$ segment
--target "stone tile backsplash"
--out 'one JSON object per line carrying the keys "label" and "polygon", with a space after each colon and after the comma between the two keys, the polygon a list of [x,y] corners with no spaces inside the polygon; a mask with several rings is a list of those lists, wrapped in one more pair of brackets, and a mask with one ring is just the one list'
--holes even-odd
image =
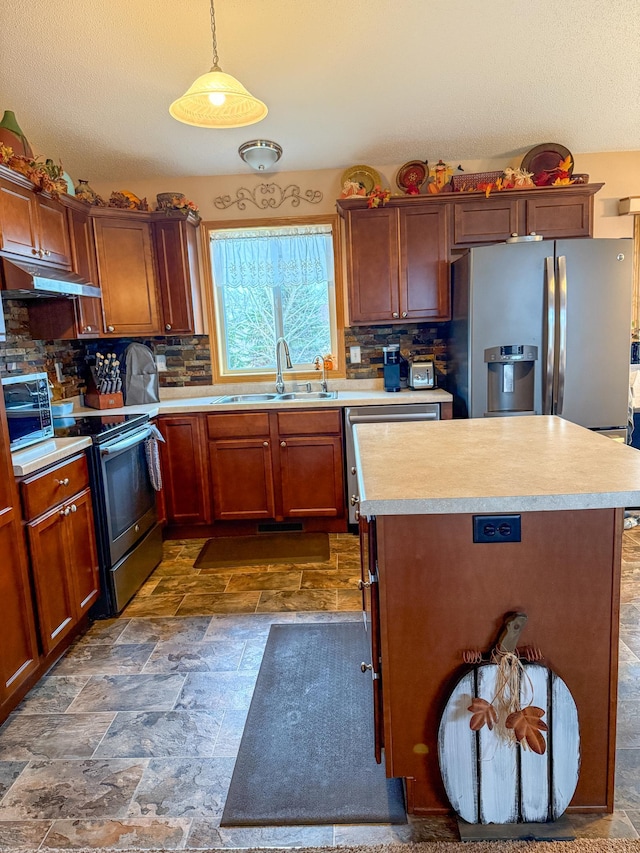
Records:
{"label": "stone tile backsplash", "polygon": [[[72,397],[84,391],[86,386],[87,358],[99,351],[103,353],[114,352],[120,357],[132,339],[116,339],[88,341],[40,341],[31,339],[26,304],[16,300],[3,301],[8,340],[0,345],[0,377],[15,372],[36,372],[45,370],[54,378],[54,362],[60,362],[63,378],[61,393],[65,397]],[[345,329],[346,375],[348,379],[377,379],[382,377],[382,347],[398,342],[402,356],[429,356],[434,358],[437,376],[444,377],[447,372],[447,323],[434,324],[408,324],[401,326],[353,326]],[[161,387],[177,387],[207,385],[213,384],[211,354],[208,335],[183,337],[158,337],[135,340],[150,347],[154,354],[165,356],[167,370],[158,374]],[[349,360],[349,347],[359,345],[361,349],[361,363],[352,365]]]}

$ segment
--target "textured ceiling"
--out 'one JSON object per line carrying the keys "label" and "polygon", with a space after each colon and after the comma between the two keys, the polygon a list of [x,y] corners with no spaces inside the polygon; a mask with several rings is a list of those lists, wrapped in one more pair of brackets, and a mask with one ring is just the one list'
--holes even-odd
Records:
{"label": "textured ceiling", "polygon": [[560,142],[574,152],[640,150],[640,8],[637,0],[349,0],[215,0],[220,65],[269,106],[269,116],[259,124],[234,130],[208,130],[182,125],[170,117],[167,106],[210,67],[212,51],[208,0],[2,0],[0,110],[12,109],[36,153],[60,159],[69,173],[95,181],[248,172],[236,153],[240,143],[257,137],[275,140],[285,149],[278,171],[343,168],[356,163],[385,164],[411,160],[510,158],[544,141]]}

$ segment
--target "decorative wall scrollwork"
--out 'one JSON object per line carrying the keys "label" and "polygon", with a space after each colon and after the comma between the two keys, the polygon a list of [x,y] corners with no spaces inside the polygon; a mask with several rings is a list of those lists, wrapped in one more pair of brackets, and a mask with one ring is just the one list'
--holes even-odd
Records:
{"label": "decorative wall scrollwork", "polygon": [[237,190],[235,197],[228,195],[217,196],[214,200],[214,204],[217,209],[225,210],[236,204],[239,210],[245,210],[248,203],[255,205],[257,208],[265,210],[278,208],[289,200],[292,207],[298,207],[302,201],[312,204],[317,204],[322,201],[323,195],[319,190],[307,190],[303,192],[299,186],[295,184],[287,185],[284,189],[275,183],[263,183],[258,185],[252,190],[243,186]]}

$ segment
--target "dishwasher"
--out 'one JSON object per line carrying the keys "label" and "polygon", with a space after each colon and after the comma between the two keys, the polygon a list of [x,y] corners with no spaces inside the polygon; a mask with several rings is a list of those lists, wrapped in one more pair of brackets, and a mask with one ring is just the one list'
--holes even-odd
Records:
{"label": "dishwasher", "polygon": [[345,434],[347,481],[347,493],[349,497],[349,524],[357,524],[357,502],[358,490],[353,431],[353,425],[364,423],[397,423],[413,421],[432,421],[440,419],[440,403],[409,403],[407,404],[392,404],[376,406],[351,407],[345,408]]}

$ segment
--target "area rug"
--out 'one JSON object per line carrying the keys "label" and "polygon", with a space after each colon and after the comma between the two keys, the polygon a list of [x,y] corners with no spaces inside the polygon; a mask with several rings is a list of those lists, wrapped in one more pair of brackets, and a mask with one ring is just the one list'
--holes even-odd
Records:
{"label": "area rug", "polygon": [[[640,839],[579,839],[574,841],[550,842],[521,842],[511,841],[455,842],[449,841],[423,842],[411,844],[401,843],[370,845],[346,845],[338,847],[306,847],[284,848],[268,847],[269,853],[291,853],[292,849],[297,853],[324,853],[347,850],[351,853],[535,853],[594,853],[638,853],[640,849]],[[181,848],[182,853],[196,850],[200,853],[220,853],[220,848],[190,848]],[[96,853],[96,848],[74,848],[73,853]],[[117,848],[118,853],[140,853],[140,848]],[[46,848],[46,853],[70,853],[69,849]],[[166,849],[157,848],[153,849],[145,848],[145,853],[169,853]],[[242,848],[248,853],[267,848]],[[225,847],[227,851],[240,848]]]}
{"label": "area rug", "polygon": [[215,538],[207,540],[194,564],[195,568],[204,569],[238,567],[274,563],[312,563],[328,561],[330,554],[329,539],[326,533],[312,533],[300,532],[296,533],[268,533],[246,536]]}
{"label": "area rug", "polygon": [[360,663],[370,657],[362,621],[330,624],[275,625],[271,627],[221,821],[221,826],[309,825],[348,823],[406,823],[401,780],[386,780],[384,766],[375,764],[371,686],[370,676],[361,674]]}

